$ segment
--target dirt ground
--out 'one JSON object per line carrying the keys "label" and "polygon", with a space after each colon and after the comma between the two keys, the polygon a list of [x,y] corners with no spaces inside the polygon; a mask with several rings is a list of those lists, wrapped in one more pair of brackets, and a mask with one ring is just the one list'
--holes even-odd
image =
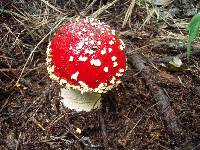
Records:
{"label": "dirt ground", "polygon": [[[83,1],[79,0],[37,0],[33,1],[27,0],[7,0],[5,1],[0,1],[0,150],[62,150],[66,149],[73,150],[78,150],[82,149],[91,150],[111,149],[112,150],[169,150],[173,149],[180,150],[196,150],[200,149],[200,68],[199,64],[200,48],[200,43],[198,40],[193,43],[193,54],[191,61],[187,62],[185,53],[187,48],[187,27],[191,18],[200,8],[200,4],[198,0],[179,0],[175,1],[171,0],[158,0],[153,2],[140,0],[126,0],[122,1],[118,0],[87,0]],[[59,93],[60,85],[49,78],[46,68],[46,51],[48,43],[53,33],[57,27],[77,16],[90,16],[95,17],[115,28],[119,35],[126,44],[126,52],[128,59],[128,69],[122,83],[115,89],[103,96],[103,104],[101,110],[95,110],[91,112],[84,112],[78,113],[63,107],[60,101]],[[179,67],[175,67],[169,63],[175,56],[179,57],[184,64]]]}

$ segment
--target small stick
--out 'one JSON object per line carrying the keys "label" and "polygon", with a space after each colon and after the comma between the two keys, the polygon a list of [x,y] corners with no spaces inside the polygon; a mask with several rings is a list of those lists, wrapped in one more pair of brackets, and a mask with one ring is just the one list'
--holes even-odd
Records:
{"label": "small stick", "polygon": [[99,119],[101,127],[102,137],[105,150],[106,149],[108,148],[107,137],[106,129],[104,121],[102,109],[101,108],[99,115]]}
{"label": "small stick", "polygon": [[106,5],[102,7],[93,13],[91,16],[92,17],[96,18],[105,11],[113,5],[118,1],[120,0],[114,0],[113,2],[109,3]]}
{"label": "small stick", "polygon": [[38,127],[44,131],[45,131],[45,128],[33,117],[32,116],[31,121],[33,121],[33,123],[35,123]]}

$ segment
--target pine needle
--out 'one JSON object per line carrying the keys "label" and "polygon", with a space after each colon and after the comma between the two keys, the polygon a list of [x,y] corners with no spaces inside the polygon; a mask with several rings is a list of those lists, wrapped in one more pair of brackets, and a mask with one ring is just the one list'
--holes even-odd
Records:
{"label": "pine needle", "polygon": [[23,67],[21,72],[15,85],[18,84],[18,83],[22,76],[24,72],[26,67],[31,59],[34,52],[36,51],[40,44],[42,44],[47,37],[54,31],[55,31],[55,30],[62,22],[62,21],[66,19],[66,16],[62,18],[54,27],[50,32],[45,35],[35,47],[31,52],[29,55],[25,64]]}
{"label": "pine needle", "polygon": [[129,6],[125,15],[124,22],[123,20],[122,28],[127,24],[128,20],[130,17],[132,13],[132,11],[135,5],[135,0],[132,0],[130,6]]}

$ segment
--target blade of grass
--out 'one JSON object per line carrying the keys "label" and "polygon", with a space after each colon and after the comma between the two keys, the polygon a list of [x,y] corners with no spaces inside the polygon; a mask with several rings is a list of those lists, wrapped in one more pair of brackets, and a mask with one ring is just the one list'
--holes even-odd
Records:
{"label": "blade of grass", "polygon": [[188,62],[192,54],[192,42],[199,36],[200,22],[200,12],[198,13],[194,16],[193,17],[190,22],[188,28],[189,34],[188,41],[187,52],[187,56]]}

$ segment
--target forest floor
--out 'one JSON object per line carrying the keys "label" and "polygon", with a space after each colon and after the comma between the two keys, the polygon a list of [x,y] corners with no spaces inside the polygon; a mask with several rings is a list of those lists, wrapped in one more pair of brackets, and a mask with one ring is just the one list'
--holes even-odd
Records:
{"label": "forest floor", "polygon": [[[76,0],[47,0],[39,0],[35,1],[23,0],[19,1],[8,0],[0,2],[0,122],[0,150],[54,150],[63,149],[78,150],[83,149],[92,150],[102,149],[123,150],[144,150],[148,149],[152,150],[167,149],[196,150],[200,149],[200,65],[200,42],[197,41],[193,43],[193,55],[189,63],[186,58],[186,54],[188,33],[187,29],[190,19],[200,8],[200,3],[197,1],[179,1],[159,0],[152,2],[137,0],[124,0],[123,2],[119,0],[90,0],[86,1]],[[106,98],[103,101],[102,109],[89,112],[76,112],[63,107],[60,101],[59,93],[60,85],[49,78],[46,68],[46,49],[53,32],[62,24],[78,16],[91,16],[97,18],[115,28],[120,37],[126,43],[126,52],[128,59],[128,68],[122,83],[115,89],[108,93],[105,97],[111,97],[109,102]],[[173,62],[177,64],[177,60],[183,63],[179,66],[174,65]]]}

